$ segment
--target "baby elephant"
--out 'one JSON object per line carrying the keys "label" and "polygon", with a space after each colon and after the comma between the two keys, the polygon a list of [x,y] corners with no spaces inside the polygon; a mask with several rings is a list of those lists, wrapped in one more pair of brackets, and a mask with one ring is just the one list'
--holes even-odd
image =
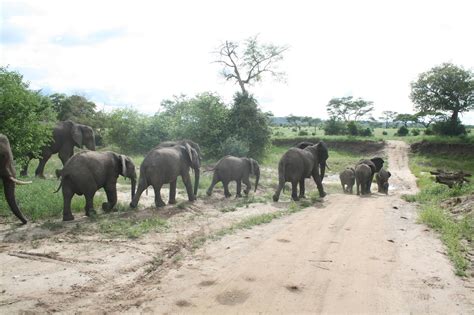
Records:
{"label": "baby elephant", "polygon": [[383,168],[376,174],[376,179],[378,187],[378,192],[388,194],[389,185],[388,180],[391,176],[391,173]]}
{"label": "baby elephant", "polygon": [[354,168],[346,168],[345,170],[341,172],[339,176],[342,188],[344,193],[348,193],[352,194],[353,192],[353,187],[355,183],[355,172]]}
{"label": "baby elephant", "polygon": [[131,179],[131,192],[132,200],[135,192],[136,178],[135,166],[129,157],[112,152],[85,151],[77,154],[70,158],[66,163],[64,167],[59,173],[61,176],[61,183],[57,191],[62,187],[62,191],[64,203],[63,214],[63,221],[75,220],[71,212],[71,200],[74,194],[80,195],[84,195],[86,200],[85,210],[87,217],[95,212],[93,205],[93,199],[97,190],[103,187],[106,193],[108,202],[102,204],[103,211],[111,211],[117,202],[117,196],[116,185],[118,176],[121,175]]}
{"label": "baby elephant", "polygon": [[221,180],[223,184],[225,197],[230,197],[231,195],[228,189],[228,185],[230,181],[237,181],[237,191],[236,196],[241,198],[241,181],[247,186],[244,192],[247,196],[251,188],[249,177],[251,175],[256,175],[255,190],[256,192],[260,175],[259,163],[255,160],[250,158],[242,158],[231,156],[226,156],[219,161],[214,168],[214,173],[212,182],[207,191],[207,195],[210,196],[215,185]]}

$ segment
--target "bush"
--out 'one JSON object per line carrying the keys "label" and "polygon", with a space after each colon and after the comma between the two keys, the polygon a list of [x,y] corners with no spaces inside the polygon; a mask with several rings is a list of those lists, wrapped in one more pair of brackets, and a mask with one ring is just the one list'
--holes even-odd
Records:
{"label": "bush", "polygon": [[249,153],[249,147],[248,143],[242,140],[241,140],[234,136],[232,136],[228,138],[221,144],[220,149],[220,156],[231,155],[239,157],[244,157],[248,155]]}
{"label": "bush", "polygon": [[360,133],[360,135],[365,137],[369,137],[373,135],[372,130],[369,128],[367,128],[363,130]]}
{"label": "bush", "polygon": [[385,131],[383,131],[382,134],[383,135],[385,136],[389,134]]}
{"label": "bush", "polygon": [[424,130],[424,134],[427,135],[434,135],[434,133],[432,129],[430,128],[428,128]]}
{"label": "bush", "polygon": [[301,130],[298,134],[298,136],[307,136],[309,133],[305,130]]}
{"label": "bush", "polygon": [[297,128],[293,128],[291,129],[293,132],[297,132],[298,131]]}
{"label": "bush", "polygon": [[346,134],[346,125],[341,121],[332,118],[328,120],[327,120],[324,125],[324,129],[325,135],[342,135]]}
{"label": "bush", "polygon": [[314,132],[311,133],[312,136],[316,136],[316,133]]}
{"label": "bush", "polygon": [[420,131],[417,129],[412,129],[411,132],[412,135],[415,136],[416,136],[420,135]]}
{"label": "bush", "polygon": [[404,126],[402,126],[397,130],[396,135],[397,136],[407,136],[409,132],[408,128]]}
{"label": "bush", "polygon": [[467,134],[464,124],[463,126],[461,122],[458,118],[458,120],[454,125],[452,121],[449,120],[437,122],[432,125],[433,132],[438,135],[456,136],[463,135]]}
{"label": "bush", "polygon": [[357,125],[354,121],[350,121],[347,125],[347,133],[352,136],[357,136],[359,133],[359,129]]}

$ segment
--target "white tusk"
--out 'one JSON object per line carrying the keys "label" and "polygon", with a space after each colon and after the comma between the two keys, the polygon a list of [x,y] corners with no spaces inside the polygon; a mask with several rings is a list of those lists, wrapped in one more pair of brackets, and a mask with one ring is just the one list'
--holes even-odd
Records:
{"label": "white tusk", "polygon": [[22,185],[30,184],[33,182],[29,181],[21,181],[11,176],[10,175],[10,180],[17,184]]}
{"label": "white tusk", "polygon": [[122,175],[125,176],[126,176],[126,170],[125,159],[124,155],[121,155],[122,169]]}

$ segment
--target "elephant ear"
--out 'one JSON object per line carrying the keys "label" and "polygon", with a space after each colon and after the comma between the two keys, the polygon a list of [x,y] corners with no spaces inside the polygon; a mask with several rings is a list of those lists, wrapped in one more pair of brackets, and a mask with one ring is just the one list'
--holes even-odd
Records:
{"label": "elephant ear", "polygon": [[121,162],[122,176],[126,176],[127,175],[126,168],[126,162],[125,157],[124,155],[120,155]]}
{"label": "elephant ear", "polygon": [[250,170],[250,174],[254,174],[255,170],[254,165],[254,160],[250,158],[246,158],[244,159],[248,162]]}
{"label": "elephant ear", "polygon": [[388,172],[388,178],[391,177],[391,174],[388,170],[387,174]]}
{"label": "elephant ear", "polygon": [[317,154],[318,162],[320,163],[325,162],[328,158],[328,150],[326,145],[324,142],[320,141],[317,145],[316,143],[317,150]]}
{"label": "elephant ear", "polygon": [[200,166],[200,159],[198,154],[195,149],[191,147],[187,142],[184,147],[185,147],[186,151],[191,162],[191,165],[194,169],[198,169]]}
{"label": "elephant ear", "polygon": [[81,148],[82,146],[83,140],[83,136],[82,131],[80,126],[76,124],[73,124],[71,130],[71,134],[72,138],[75,143],[77,147]]}
{"label": "elephant ear", "polygon": [[384,161],[383,159],[379,157],[374,157],[376,158],[372,158],[371,160],[374,164],[375,166],[375,170],[376,168],[375,172],[379,172],[382,167],[383,167]]}

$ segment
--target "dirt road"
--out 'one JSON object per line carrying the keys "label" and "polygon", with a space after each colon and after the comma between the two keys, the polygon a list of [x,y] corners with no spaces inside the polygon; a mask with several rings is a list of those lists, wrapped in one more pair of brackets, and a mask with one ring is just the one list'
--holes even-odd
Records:
{"label": "dirt road", "polygon": [[463,281],[456,277],[439,241],[421,225],[415,224],[416,218],[415,208],[399,199],[401,193],[414,193],[416,189],[415,179],[408,169],[407,145],[402,142],[394,141],[388,144],[389,166],[394,177],[392,183],[394,189],[388,197],[377,194],[364,198],[349,195],[335,194],[328,196],[323,208],[308,208],[303,212],[271,224],[230,236],[203,249],[198,253],[197,258],[186,261],[181,268],[163,278],[156,298],[142,305],[139,310],[144,311],[169,313],[182,312],[207,313],[333,313],[407,313],[472,314],[474,293],[464,286]]}
{"label": "dirt road", "polygon": [[[245,217],[284,209],[289,203],[253,204],[233,212],[222,213],[217,207],[225,206],[226,200],[201,200],[180,212],[175,208],[164,210],[175,213],[169,220],[170,229],[163,233],[150,233],[138,240],[108,239],[83,231],[81,221],[47,233],[46,237],[37,235],[46,232],[38,227],[27,227],[11,231],[1,228],[0,262],[2,266],[0,277],[0,313],[28,311],[53,312],[85,312],[216,313],[409,313],[472,314],[474,310],[472,285],[455,276],[441,243],[425,226],[416,223],[417,214],[414,206],[400,199],[400,194],[416,192],[415,178],[408,169],[407,145],[398,141],[388,143],[388,161],[392,175],[390,196],[376,194],[363,198],[353,195],[329,194],[321,207],[309,207],[297,213],[248,230],[242,230],[200,247],[196,251],[188,250],[196,236],[208,235]],[[155,216],[155,210],[146,209],[130,215]]]}

